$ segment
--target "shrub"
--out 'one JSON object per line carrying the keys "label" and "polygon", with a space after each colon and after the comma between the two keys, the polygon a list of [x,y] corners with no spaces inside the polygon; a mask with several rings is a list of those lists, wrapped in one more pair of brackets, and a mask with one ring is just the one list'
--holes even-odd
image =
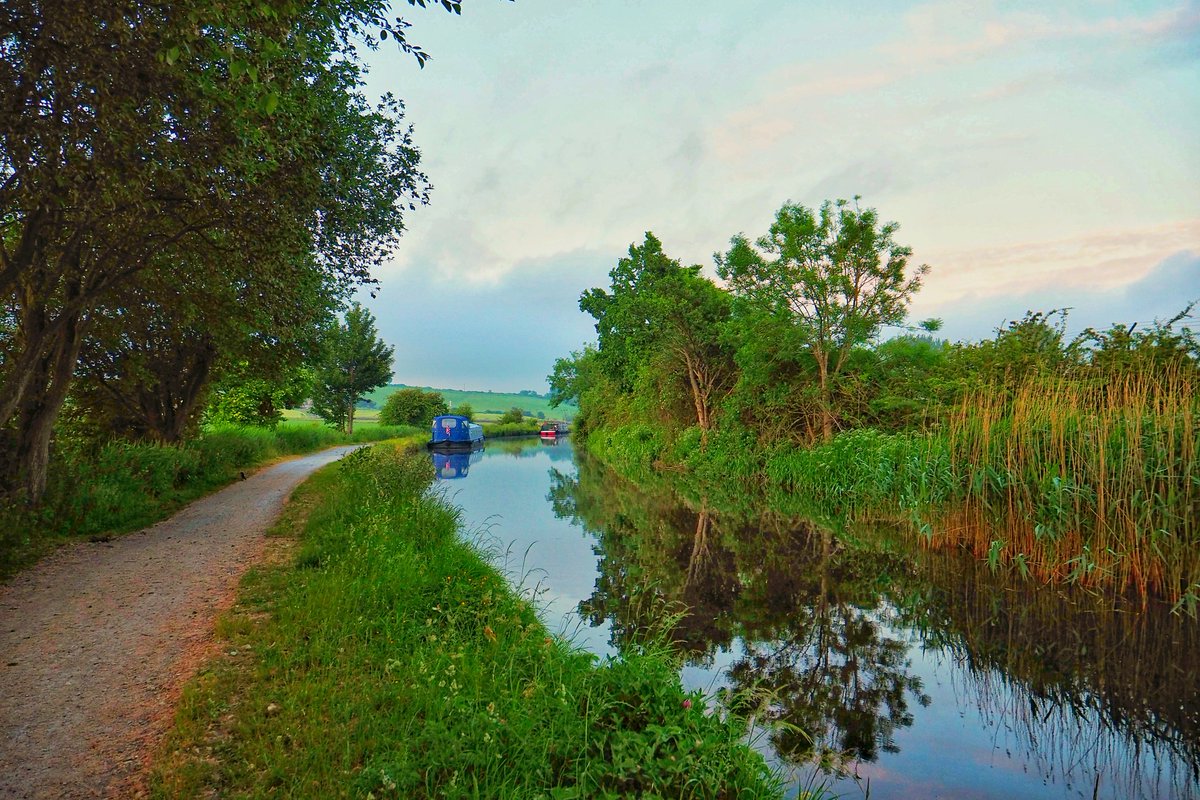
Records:
{"label": "shrub", "polygon": [[430,426],[434,417],[448,413],[448,404],[441,394],[410,387],[400,389],[389,395],[379,415],[379,422],[383,425],[410,425],[426,428]]}
{"label": "shrub", "polygon": [[521,408],[515,406],[503,414],[498,421],[500,424],[511,423],[520,423],[524,420],[525,414]]}

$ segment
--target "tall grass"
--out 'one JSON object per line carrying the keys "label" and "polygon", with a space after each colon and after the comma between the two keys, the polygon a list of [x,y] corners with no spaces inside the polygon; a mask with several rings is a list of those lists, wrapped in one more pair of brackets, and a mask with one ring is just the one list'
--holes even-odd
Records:
{"label": "tall grass", "polygon": [[1086,584],[1109,585],[1177,599],[1200,589],[1200,402],[1194,375],[1140,373],[1105,381],[1081,381],[1062,378],[1028,380],[1008,398],[998,391],[970,394],[949,418],[946,432],[951,468],[960,482],[966,503],[960,525],[942,529],[944,535],[967,543],[978,554],[1015,562],[1046,579],[1066,578]]}
{"label": "tall grass", "polygon": [[373,427],[355,431],[351,438],[321,425],[286,425],[271,429],[230,426],[210,426],[196,439],[178,446],[116,441],[97,446],[86,443],[60,442],[53,453],[46,496],[40,507],[31,510],[17,499],[0,503],[0,577],[29,564],[54,544],[67,539],[100,536],[137,529],[163,518],[192,499],[238,478],[240,472],[279,457],[309,452],[344,443],[375,441],[409,433],[414,429]]}
{"label": "tall grass", "polygon": [[292,563],[248,575],[238,606],[222,623],[226,654],[188,687],[171,741],[156,766],[154,796],[449,798],[618,797],[727,798],[778,797],[779,788],[759,754],[741,741],[746,725],[726,712],[706,713],[701,695],[682,691],[675,662],[655,648],[633,649],[618,660],[600,661],[549,635],[530,606],[459,532],[457,514],[429,489],[430,463],[383,445],[356,453],[305,483],[281,532],[300,537]]}

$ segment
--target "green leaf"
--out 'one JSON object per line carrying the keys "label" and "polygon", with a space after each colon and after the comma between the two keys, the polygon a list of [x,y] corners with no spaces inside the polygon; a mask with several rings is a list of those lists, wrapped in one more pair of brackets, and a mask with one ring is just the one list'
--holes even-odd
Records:
{"label": "green leaf", "polygon": [[269,115],[274,113],[278,106],[279,102],[279,94],[276,92],[271,92],[266,95],[263,106],[263,112]]}
{"label": "green leaf", "polygon": [[181,51],[179,46],[172,46],[165,51],[165,60],[168,65],[173,65],[178,59]]}

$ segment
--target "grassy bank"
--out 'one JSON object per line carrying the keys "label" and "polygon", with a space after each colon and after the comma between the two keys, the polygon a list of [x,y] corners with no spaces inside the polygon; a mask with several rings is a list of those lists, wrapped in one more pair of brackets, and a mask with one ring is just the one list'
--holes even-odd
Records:
{"label": "grassy bank", "polygon": [[673,435],[662,427],[638,423],[590,432],[586,446],[603,460],[627,473],[652,466],[677,470],[718,490],[733,483],[754,485],[775,506],[788,511],[898,520],[931,544],[964,547],[997,568],[1002,565],[1046,581],[1062,580],[1162,597],[1194,608],[1200,601],[1200,390],[1187,378],[1134,376],[1118,381],[1089,384],[1051,379],[1028,382],[1011,393],[981,392],[967,396],[942,424],[927,433],[884,434],[868,428],[844,432],[828,443],[809,448],[784,445],[761,449],[748,431],[716,431],[702,444],[699,430],[692,428]]}
{"label": "grassy bank", "polygon": [[95,448],[73,447],[69,441],[58,444],[50,469],[51,478],[43,505],[34,512],[17,502],[0,508],[0,576],[7,575],[29,564],[58,543],[73,539],[115,534],[135,530],[159,520],[194,499],[236,479],[242,471],[283,456],[305,453],[343,443],[375,441],[405,433],[407,429],[373,427],[357,430],[351,438],[320,425],[282,425],[274,430],[214,425],[190,443],[170,446],[113,442]]}
{"label": "grassy bank", "polygon": [[287,564],[253,570],[245,579],[238,605],[221,622],[224,654],[187,687],[173,733],[153,772],[155,797],[235,796],[420,798],[425,797],[772,797],[780,795],[760,756],[741,741],[746,727],[726,713],[707,713],[699,696],[682,692],[675,663],[662,653],[642,651],[605,664],[548,635],[531,608],[459,533],[457,515],[430,488],[430,462],[381,444],[322,471],[299,489],[278,530],[292,545]]}

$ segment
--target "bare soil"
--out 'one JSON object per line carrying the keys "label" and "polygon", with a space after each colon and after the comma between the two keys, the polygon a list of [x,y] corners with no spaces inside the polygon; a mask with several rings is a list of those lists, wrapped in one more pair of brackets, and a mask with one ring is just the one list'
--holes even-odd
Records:
{"label": "bare soil", "polygon": [[231,605],[241,574],[264,554],[265,532],[277,517],[291,491],[313,471],[355,448],[348,445],[276,464],[188,506],[171,518],[145,530],[106,542],[86,542],[65,547],[0,588],[0,798],[80,798],[145,796],[144,777],[148,760],[169,725],[183,684],[215,649],[214,624],[218,614]]}

